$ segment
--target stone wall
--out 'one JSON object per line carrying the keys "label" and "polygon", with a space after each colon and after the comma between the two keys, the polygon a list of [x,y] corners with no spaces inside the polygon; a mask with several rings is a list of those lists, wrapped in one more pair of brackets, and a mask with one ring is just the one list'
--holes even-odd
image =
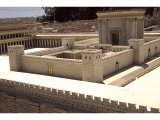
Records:
{"label": "stone wall", "polygon": [[144,60],[150,59],[157,56],[160,52],[160,39],[158,39],[145,43],[144,44]]}
{"label": "stone wall", "polygon": [[40,113],[48,112],[46,113],[53,112],[81,112],[85,113],[88,112],[92,113],[96,112],[103,113],[111,113],[115,112],[128,113],[147,113],[151,112],[153,113],[160,112],[158,108],[147,108],[146,106],[138,105],[131,103],[121,102],[123,101],[112,100],[108,98],[103,98],[90,95],[80,94],[82,93],[76,93],[69,91],[60,90],[51,88],[47,88],[42,86],[24,83],[17,82],[9,80],[0,79],[0,112],[7,113],[5,112],[14,113],[14,112],[23,113],[33,112],[37,113],[42,112]]}
{"label": "stone wall", "polygon": [[[45,58],[37,56],[25,55],[21,57],[22,67],[22,71],[32,73],[48,75],[55,76],[64,77],[66,78],[77,79],[81,80],[82,78],[82,60],[65,59],[61,58]],[[52,73],[50,75],[49,69],[51,69]]]}
{"label": "stone wall", "polygon": [[103,58],[103,76],[106,76],[112,73],[124,68],[129,66],[133,64],[133,50],[132,49],[128,49],[121,51],[104,57]]}

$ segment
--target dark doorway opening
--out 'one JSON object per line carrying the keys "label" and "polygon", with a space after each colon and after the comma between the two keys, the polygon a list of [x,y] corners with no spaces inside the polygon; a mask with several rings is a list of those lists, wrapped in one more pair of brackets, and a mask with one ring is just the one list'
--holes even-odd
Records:
{"label": "dark doorway opening", "polygon": [[119,45],[119,34],[115,33],[113,33],[112,36],[112,45]]}

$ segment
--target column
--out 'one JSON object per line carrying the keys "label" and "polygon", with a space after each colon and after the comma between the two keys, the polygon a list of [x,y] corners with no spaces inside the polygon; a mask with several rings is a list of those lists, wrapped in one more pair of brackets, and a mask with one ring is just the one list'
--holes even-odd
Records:
{"label": "column", "polygon": [[29,48],[29,41],[27,39],[26,43],[27,41],[27,48]]}
{"label": "column", "polygon": [[29,43],[30,47],[28,48],[32,48],[31,40],[29,40]]}
{"label": "column", "polygon": [[39,47],[39,40],[37,38],[36,41],[37,45],[35,46]]}
{"label": "column", "polygon": [[40,40],[41,42],[40,38],[38,41],[38,45],[40,45],[37,47],[40,47],[41,43]]}
{"label": "column", "polygon": [[45,46],[47,49],[47,43],[48,45],[47,41],[49,40],[45,40]]}
{"label": "column", "polygon": [[3,53],[3,47],[4,49],[3,44],[3,43],[1,43],[1,53]]}
{"label": "column", "polygon": [[7,43],[4,43],[4,51],[6,54],[7,48]]}
{"label": "column", "polygon": [[102,43],[102,38],[101,25],[101,20],[100,19],[96,20],[98,21],[98,26],[99,38],[99,43]]}
{"label": "column", "polygon": [[49,44],[50,42],[50,47],[52,47],[52,40],[50,40],[50,41]]}
{"label": "column", "polygon": [[30,44],[29,40],[27,40],[28,46],[29,49],[31,45]]}
{"label": "column", "polygon": [[26,48],[26,42],[25,41],[26,40],[22,41],[23,46],[24,44],[25,50]]}
{"label": "column", "polygon": [[28,41],[29,45],[29,48],[31,48],[31,44],[29,39]]}
{"label": "column", "polygon": [[142,17],[141,22],[141,26],[142,24],[141,30],[142,28],[141,32],[142,31],[141,35],[143,35],[140,37],[144,38],[144,21]]}
{"label": "column", "polygon": [[46,38],[44,41],[44,47],[46,47]]}
{"label": "column", "polygon": [[34,46],[34,42],[35,41],[31,40],[31,45],[33,49]]}
{"label": "column", "polygon": [[55,39],[51,40],[51,46],[54,47],[55,47],[55,40],[53,40]]}
{"label": "column", "polygon": [[46,46],[48,49],[49,45],[48,47],[48,42],[49,40],[47,38],[46,42]]}
{"label": "column", "polygon": [[57,47],[56,38],[54,41],[54,46]]}
{"label": "column", "polygon": [[33,48],[35,45],[35,40],[32,39],[31,41],[32,45]]}
{"label": "column", "polygon": [[58,48],[60,45],[60,41],[61,40],[57,39],[58,44]]}
{"label": "column", "polygon": [[43,40],[41,38],[41,47],[43,47]]}
{"label": "column", "polygon": [[49,44],[50,40],[48,38],[47,43],[47,47],[50,47],[50,42]]}
{"label": "column", "polygon": [[62,46],[62,40],[60,38],[60,46]]}
{"label": "column", "polygon": [[41,40],[44,41],[42,43],[42,47],[45,47],[45,39]]}
{"label": "column", "polygon": [[49,45],[49,41],[48,43],[49,40],[47,38],[46,42],[46,46],[48,49]]}
{"label": "column", "polygon": [[3,54],[5,51],[5,43],[3,43]]}
{"label": "column", "polygon": [[101,40],[102,44],[109,44],[110,43],[107,38],[107,28],[105,28],[109,26],[107,25],[106,24],[106,19],[101,19],[101,29],[102,31],[101,32],[102,36],[101,34],[102,38]]}

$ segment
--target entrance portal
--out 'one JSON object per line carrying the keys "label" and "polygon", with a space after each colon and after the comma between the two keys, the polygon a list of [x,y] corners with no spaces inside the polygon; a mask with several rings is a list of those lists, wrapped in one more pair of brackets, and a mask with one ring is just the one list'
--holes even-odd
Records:
{"label": "entrance portal", "polygon": [[112,45],[119,45],[119,34],[117,33],[113,33],[112,36]]}
{"label": "entrance portal", "polygon": [[48,75],[53,75],[53,70],[52,66],[48,66]]}

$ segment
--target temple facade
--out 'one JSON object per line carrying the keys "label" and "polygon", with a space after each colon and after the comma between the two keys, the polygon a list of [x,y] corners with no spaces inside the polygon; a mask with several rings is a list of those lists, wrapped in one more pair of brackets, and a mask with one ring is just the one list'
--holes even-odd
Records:
{"label": "temple facade", "polygon": [[143,35],[144,21],[144,15],[145,11],[143,10],[126,10],[124,11],[117,11],[99,12],[97,14],[98,18],[99,32],[99,41],[101,44],[105,44],[122,45],[128,45],[128,40],[131,39],[143,39]]}

